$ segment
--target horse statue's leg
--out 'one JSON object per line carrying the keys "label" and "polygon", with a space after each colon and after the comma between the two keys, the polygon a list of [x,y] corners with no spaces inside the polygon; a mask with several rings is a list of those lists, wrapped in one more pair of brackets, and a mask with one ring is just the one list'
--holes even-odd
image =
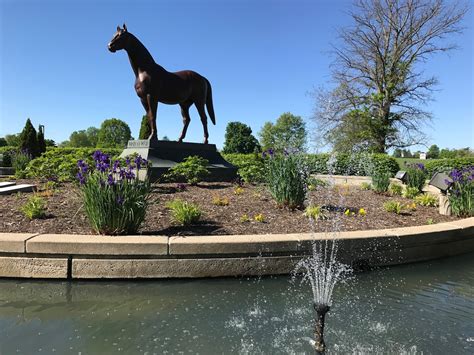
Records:
{"label": "horse statue's leg", "polygon": [[203,127],[204,133],[204,144],[208,144],[208,138],[209,134],[208,133],[207,122],[207,118],[204,107],[204,102],[195,102],[195,105],[197,109],[200,116]]}
{"label": "horse statue's leg", "polygon": [[180,103],[182,117],[183,119],[183,128],[179,139],[178,142],[182,142],[186,135],[187,129],[189,125],[190,121],[189,109],[192,103],[186,102],[181,104]]}
{"label": "horse statue's leg", "polygon": [[145,99],[141,99],[142,104],[144,107],[147,115],[149,127],[150,127],[151,133],[149,137],[147,138],[150,140],[158,140],[157,135],[156,118],[158,101],[152,99],[150,94],[148,94]]}

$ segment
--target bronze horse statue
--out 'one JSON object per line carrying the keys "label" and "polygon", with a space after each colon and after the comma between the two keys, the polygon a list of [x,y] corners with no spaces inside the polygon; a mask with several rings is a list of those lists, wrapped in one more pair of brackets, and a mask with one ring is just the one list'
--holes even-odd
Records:
{"label": "bronze horse statue", "polygon": [[158,102],[169,104],[180,104],[183,120],[183,129],[178,142],[182,142],[185,137],[190,120],[189,109],[191,105],[195,105],[200,116],[204,131],[204,144],[208,143],[207,117],[204,109],[205,105],[213,124],[215,124],[215,116],[213,106],[211,85],[207,79],[196,72],[188,70],[176,72],[169,72],[155,62],[152,56],[142,43],[132,34],[128,31],[125,23],[122,29],[117,25],[117,31],[108,45],[109,51],[114,52],[123,49],[128,53],[129,59],[136,78],[135,83],[135,89],[146,111],[151,131],[150,140],[157,140],[156,118]]}

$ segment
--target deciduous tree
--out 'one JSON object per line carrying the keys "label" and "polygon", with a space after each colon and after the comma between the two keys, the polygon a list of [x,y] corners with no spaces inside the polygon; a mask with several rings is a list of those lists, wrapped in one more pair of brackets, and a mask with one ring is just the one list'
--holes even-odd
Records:
{"label": "deciduous tree", "polygon": [[352,26],[341,29],[339,33],[340,42],[333,46],[335,58],[332,75],[335,85],[334,91],[321,90],[315,91],[316,100],[315,121],[322,138],[331,143],[335,131],[345,124],[346,114],[356,109],[369,112],[371,125],[377,127],[374,145],[376,152],[384,152],[391,147],[405,147],[424,142],[425,138],[423,130],[425,123],[429,122],[431,115],[424,107],[431,98],[431,94],[437,83],[436,77],[424,75],[423,64],[436,53],[447,52],[457,47],[448,41],[449,37],[463,30],[461,23],[468,9],[455,2],[442,0],[354,0],[354,6],[350,13],[352,20]]}

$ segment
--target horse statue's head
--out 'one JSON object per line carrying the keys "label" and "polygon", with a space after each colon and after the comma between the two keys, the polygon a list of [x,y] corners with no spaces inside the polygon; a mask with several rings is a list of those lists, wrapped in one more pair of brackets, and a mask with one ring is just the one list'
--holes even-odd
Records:
{"label": "horse statue's head", "polygon": [[128,33],[127,28],[125,24],[123,24],[123,29],[122,29],[118,26],[117,25],[117,30],[112,39],[109,43],[108,46],[109,51],[113,52],[113,53],[119,50],[126,48],[127,45],[130,38],[130,34]]}

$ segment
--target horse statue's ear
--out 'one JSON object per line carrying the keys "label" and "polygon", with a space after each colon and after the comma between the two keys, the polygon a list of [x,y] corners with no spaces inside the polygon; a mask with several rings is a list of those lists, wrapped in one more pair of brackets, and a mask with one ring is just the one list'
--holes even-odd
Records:
{"label": "horse statue's ear", "polygon": [[127,28],[125,23],[124,22],[123,27],[124,31],[127,32]]}
{"label": "horse statue's ear", "polygon": [[121,30],[119,26],[117,26],[117,31],[120,31]]}

